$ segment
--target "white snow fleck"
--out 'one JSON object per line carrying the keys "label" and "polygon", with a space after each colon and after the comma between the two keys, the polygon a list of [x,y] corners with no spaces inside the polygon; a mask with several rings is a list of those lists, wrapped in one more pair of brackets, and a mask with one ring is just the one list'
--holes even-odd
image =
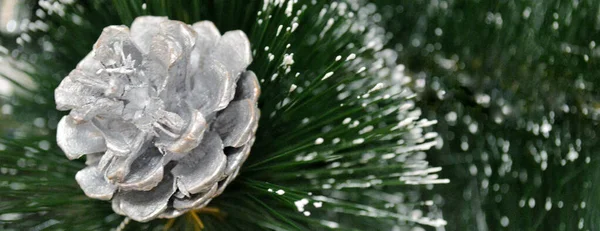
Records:
{"label": "white snow fleck", "polygon": [[360,144],[364,143],[365,139],[364,141],[364,138],[359,138],[352,141],[353,144]]}
{"label": "white snow fleck", "polygon": [[346,61],[354,60],[356,58],[356,54],[353,53],[349,55],[346,59]]}
{"label": "white snow fleck", "polygon": [[503,216],[500,221],[500,222],[502,226],[502,227],[506,227],[508,226],[510,222],[508,218],[509,217]]}
{"label": "white snow fleck", "polygon": [[284,54],[284,56],[282,64],[284,66],[290,66],[294,64],[294,58],[293,60],[294,54],[292,53],[290,54]]}
{"label": "white snow fleck", "polygon": [[351,122],[351,118],[349,117],[345,118],[342,122],[342,124],[347,124]]}
{"label": "white snow fleck", "polygon": [[333,72],[327,72],[322,79],[323,80],[327,79],[333,75],[335,73]]}
{"label": "white snow fleck", "polygon": [[296,207],[299,212],[303,212],[304,211],[304,207],[309,203],[308,199],[304,198],[302,199],[294,202],[294,203]]}
{"label": "white snow fleck", "polygon": [[314,143],[316,144],[314,145],[319,145],[323,143],[324,141],[324,139],[320,137],[316,139]]}
{"label": "white snow fleck", "polygon": [[313,205],[315,208],[321,208],[323,203],[321,202],[314,202]]}

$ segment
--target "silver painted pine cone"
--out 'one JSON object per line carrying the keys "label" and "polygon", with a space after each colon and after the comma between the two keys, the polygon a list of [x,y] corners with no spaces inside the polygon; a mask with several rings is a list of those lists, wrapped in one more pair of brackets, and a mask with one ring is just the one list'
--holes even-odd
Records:
{"label": "silver painted pine cone", "polygon": [[170,218],[178,216],[189,210],[203,207],[214,197],[220,194],[237,173],[248,155],[253,142],[259,116],[257,101],[260,91],[257,79],[253,72],[245,70],[252,60],[249,41],[242,31],[231,31],[222,35],[210,21],[203,21],[190,25],[160,17],[145,17],[136,18],[130,29],[125,26],[110,26],[105,28],[92,50],[61,83],[55,91],[57,110],[70,110],[69,115],[62,118],[58,125],[57,142],[70,160],[86,155],[87,167],[76,173],[76,180],[88,197],[104,200],[112,200],[113,211],[139,221],[148,221],[158,217]]}

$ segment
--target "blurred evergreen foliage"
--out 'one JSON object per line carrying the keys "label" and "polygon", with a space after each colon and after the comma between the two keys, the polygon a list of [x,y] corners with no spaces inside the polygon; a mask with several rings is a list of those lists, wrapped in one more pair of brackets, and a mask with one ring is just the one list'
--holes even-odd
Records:
{"label": "blurred evergreen foliage", "polygon": [[413,86],[419,93],[417,102],[429,119],[438,119],[438,125],[434,128],[445,142],[442,149],[429,151],[428,156],[434,165],[443,166],[442,176],[451,179],[451,183],[433,191],[444,198],[443,210],[448,230],[597,230],[600,226],[599,150],[600,112],[600,43],[600,2],[592,0],[562,1],[558,0],[542,1],[482,1],[478,0],[456,1],[436,0],[399,1],[376,1],[381,13],[381,22],[392,34],[391,48],[398,51],[398,61],[404,64],[415,78]]}

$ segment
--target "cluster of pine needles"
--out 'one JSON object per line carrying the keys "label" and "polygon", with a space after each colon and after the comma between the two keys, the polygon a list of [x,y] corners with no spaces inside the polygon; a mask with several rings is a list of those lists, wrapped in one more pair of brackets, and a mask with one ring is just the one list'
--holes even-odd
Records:
{"label": "cluster of pine needles", "polygon": [[[8,75],[1,76],[12,82],[16,89],[16,94],[0,98],[3,109],[0,146],[0,230],[104,230],[115,228],[122,230],[172,229],[177,230],[389,230],[393,228],[420,226],[441,226],[445,224],[434,202],[423,199],[420,192],[433,184],[448,182],[436,175],[440,168],[429,167],[424,152],[435,145],[436,134],[423,131],[435,122],[422,119],[412,100],[414,94],[405,86],[409,81],[397,81],[392,77],[397,71],[395,64],[386,62],[386,32],[369,19],[375,10],[372,4],[361,1],[326,1],[292,0],[270,1],[220,1],[208,0],[186,1],[150,0],[114,1],[92,0],[72,3],[68,1],[59,9],[38,6],[32,3],[30,24],[36,24],[16,37],[5,36],[1,38],[7,52],[1,57],[3,62],[29,77],[33,84],[26,84]],[[61,80],[90,50],[103,28],[109,25],[130,25],[134,18],[142,15],[161,15],[190,24],[202,20],[212,20],[221,32],[236,29],[244,30],[251,41],[254,59],[249,69],[256,73],[261,83],[262,93],[259,103],[262,114],[254,146],[237,179],[205,208],[171,220],[159,219],[146,223],[136,223],[113,213],[109,203],[86,198],[74,179],[75,173],[84,167],[83,161],[69,161],[55,144],[56,121],[64,114],[55,110],[53,91]]]}

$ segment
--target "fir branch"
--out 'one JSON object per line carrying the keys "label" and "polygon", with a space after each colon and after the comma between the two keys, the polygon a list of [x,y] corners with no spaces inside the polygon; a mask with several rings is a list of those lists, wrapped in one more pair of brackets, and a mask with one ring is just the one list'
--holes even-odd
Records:
{"label": "fir branch", "polygon": [[[421,187],[414,184],[431,184],[448,182],[434,174],[438,169],[429,167],[423,152],[434,145],[436,133],[423,134],[423,129],[434,123],[419,119],[420,111],[414,107],[413,94],[402,82],[395,82],[390,78],[397,64],[385,62],[385,32],[370,19],[374,13],[360,1],[339,1],[328,3],[321,1],[226,1],[135,1],[92,1],[65,5],[63,14],[45,15],[46,30],[28,33],[39,42],[15,48],[17,55],[15,59],[24,62],[37,52],[44,51],[43,57],[32,63],[29,73],[37,88],[30,88],[32,93],[10,97],[23,103],[10,105],[17,111],[37,107],[22,118],[15,115],[9,119],[31,125],[34,118],[47,118],[35,133],[29,128],[18,129],[1,141],[10,148],[0,151],[0,159],[10,160],[7,165],[16,172],[5,179],[25,185],[23,191],[0,184],[0,193],[11,195],[10,199],[0,199],[0,206],[7,221],[0,221],[0,227],[17,229],[45,225],[50,227],[82,230],[103,229],[120,226],[122,219],[112,213],[109,205],[84,198],[72,177],[83,163],[66,161],[54,141],[55,125],[61,114],[53,110],[53,90],[61,79],[89,50],[103,27],[114,24],[130,24],[135,17],[142,15],[162,15],[189,23],[201,20],[212,20],[220,30],[242,29],[248,34],[253,46],[254,61],[249,69],[255,71],[261,82],[262,94],[259,105],[263,113],[252,154],[238,177],[223,194],[211,202],[210,206],[219,208],[225,216],[225,222],[207,214],[198,214],[207,229],[258,230],[338,229],[349,230],[388,230],[394,227],[408,227],[420,225],[443,226],[444,222],[432,203],[420,202],[421,198],[407,195],[418,195]],[[149,223],[130,222],[123,228],[132,230],[166,226],[166,220],[156,220]],[[183,215],[172,222],[172,229],[190,229],[195,224]],[[27,149],[40,140],[47,141],[49,145],[34,152]],[[17,163],[22,159],[48,162],[21,166]],[[423,217],[410,216],[409,211],[431,211]],[[383,201],[374,195],[386,196],[393,202]],[[94,211],[75,217],[80,211]],[[34,100],[25,100],[34,93]],[[40,201],[27,205],[26,201]],[[37,142],[34,133],[40,134]],[[42,190],[33,192],[34,187]]]}

